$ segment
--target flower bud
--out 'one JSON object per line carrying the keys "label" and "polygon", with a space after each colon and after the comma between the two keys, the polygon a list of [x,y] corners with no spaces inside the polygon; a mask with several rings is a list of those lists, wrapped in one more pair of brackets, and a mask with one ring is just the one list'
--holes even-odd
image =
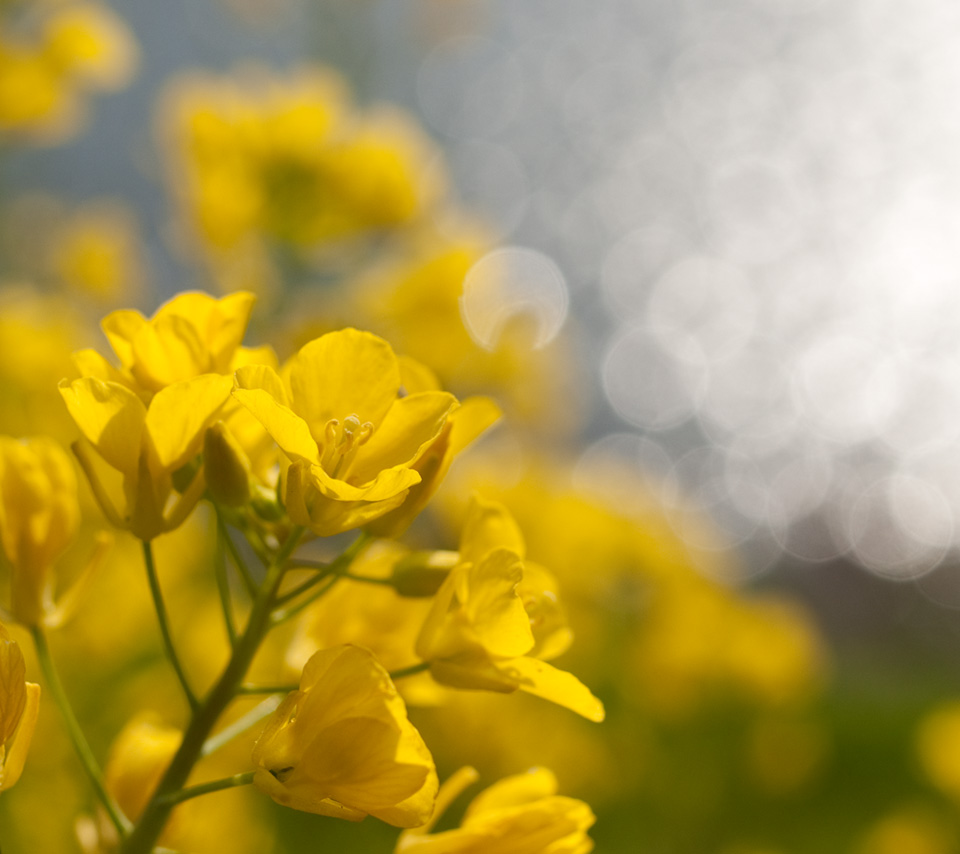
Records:
{"label": "flower bud", "polygon": [[458,553],[448,551],[418,551],[404,556],[394,565],[391,578],[391,582],[398,595],[407,597],[426,598],[435,595],[458,560]]}
{"label": "flower bud", "polygon": [[250,467],[246,454],[230,433],[222,421],[218,421],[207,429],[204,438],[204,457],[205,475],[208,489],[216,503],[227,506],[236,507],[246,504],[250,497],[249,473]]}

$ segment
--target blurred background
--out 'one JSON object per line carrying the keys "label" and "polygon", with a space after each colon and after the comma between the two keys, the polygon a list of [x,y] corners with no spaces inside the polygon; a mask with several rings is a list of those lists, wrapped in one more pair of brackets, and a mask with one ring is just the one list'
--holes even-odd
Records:
{"label": "blurred background", "polygon": [[[457,466],[422,532],[455,543],[463,496],[473,487],[504,500],[524,525],[531,557],[559,574],[578,638],[570,664],[608,703],[609,721],[598,728],[536,706],[488,708],[495,698],[459,696],[417,720],[448,770],[469,761],[491,778],[539,763],[554,767],[565,790],[595,806],[598,850],[664,854],[943,854],[960,851],[960,194],[960,5],[936,0],[620,0],[586,3],[537,0],[194,0],[182,3],[9,0],[0,4],[0,348],[0,430],[72,437],[55,389],[77,347],[102,344],[94,325],[107,310],[134,305],[147,313],[181,289],[256,291],[254,343],[271,340],[284,358],[313,335],[347,324],[370,328],[433,368],[456,393],[489,392],[504,403],[506,422]],[[319,833],[341,848],[390,851],[389,828],[350,827],[265,806],[263,850],[299,851]],[[35,768],[0,804],[4,851],[56,850],[22,820],[30,798],[43,798],[43,770]],[[157,657],[153,639],[92,678],[103,690],[123,672],[146,684]],[[94,740],[103,752],[132,709],[119,703]],[[72,761],[54,752],[46,767],[47,783]],[[66,777],[57,784],[66,802],[84,804]],[[485,747],[483,761],[462,744],[465,730]],[[78,627],[76,661],[96,642]]]}

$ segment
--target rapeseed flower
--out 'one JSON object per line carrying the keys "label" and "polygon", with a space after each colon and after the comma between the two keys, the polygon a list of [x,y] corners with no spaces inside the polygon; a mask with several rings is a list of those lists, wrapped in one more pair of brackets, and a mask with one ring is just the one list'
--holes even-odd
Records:
{"label": "rapeseed flower", "polygon": [[121,365],[118,370],[94,350],[82,350],[73,357],[82,376],[120,383],[146,397],[172,384],[189,380],[204,374],[230,374],[238,365],[271,359],[267,350],[250,350],[241,347],[255,298],[250,292],[237,292],[219,299],[200,292],[185,292],[168,301],[149,320],[135,310],[117,310],[105,317],[101,325]]}
{"label": "rapeseed flower", "polygon": [[13,36],[10,27],[0,34],[0,135],[12,135],[48,142],[58,142],[75,132],[83,122],[85,92],[120,88],[130,80],[137,64],[137,46],[127,26],[107,8],[96,3],[83,2],[62,5],[30,21]]}
{"label": "rapeseed flower", "polygon": [[299,810],[356,821],[370,815],[398,827],[412,827],[426,823],[431,814],[438,787],[433,759],[416,729],[408,721],[404,704],[385,669],[367,649],[346,645],[316,652],[304,666],[299,689],[289,694],[272,716],[253,749],[254,784],[279,803]]}
{"label": "rapeseed flower", "polygon": [[426,826],[404,831],[396,843],[395,854],[536,854],[586,854],[593,849],[593,843],[586,833],[596,820],[590,807],[580,800],[557,795],[557,780],[551,771],[538,767],[526,773],[505,778],[477,795],[469,805],[459,828],[435,834],[429,832],[443,812],[460,793],[477,779],[477,771],[467,766],[456,773],[441,786],[434,815]]}
{"label": "rapeseed flower", "polygon": [[40,693],[40,686],[25,681],[25,662],[18,644],[13,640],[4,626],[0,623],[0,792],[12,787],[21,775],[34,730],[38,713]]}
{"label": "rapeseed flower", "polygon": [[422,481],[416,465],[440,434],[458,403],[450,393],[429,390],[400,397],[401,379],[399,363],[388,342],[369,333],[348,329],[323,336],[305,345],[283,370],[282,376],[266,366],[246,366],[238,369],[235,396],[261,423],[290,461],[285,473],[284,499],[291,520],[327,537],[365,524],[404,503],[410,488]]}
{"label": "rapeseed flower", "polygon": [[174,499],[173,474],[200,453],[204,432],[229,399],[232,378],[215,374],[205,374],[158,390],[148,405],[128,386],[91,377],[61,383],[60,390],[69,411],[84,437],[72,445],[100,506],[111,523],[146,541],[180,526],[204,493],[205,481],[202,467],[196,471],[187,487]]}
{"label": "rapeseed flower", "polygon": [[451,687],[511,692],[519,689],[564,706],[596,722],[604,718],[603,706],[577,678],[542,661],[564,652],[572,638],[559,602],[555,582],[548,571],[540,567],[527,568],[524,559],[525,547],[520,529],[502,505],[475,498],[469,508],[461,540],[459,561],[440,588],[418,638],[416,649],[436,680]]}
{"label": "rapeseed flower", "polygon": [[0,544],[10,566],[10,592],[9,613],[19,623],[30,626],[57,624],[66,614],[80,584],[97,565],[106,552],[108,540],[104,535],[99,538],[92,558],[71,589],[56,596],[53,572],[54,564],[75,538],[80,518],[76,478],[71,460],[55,441],[45,438],[19,440],[0,435]]}

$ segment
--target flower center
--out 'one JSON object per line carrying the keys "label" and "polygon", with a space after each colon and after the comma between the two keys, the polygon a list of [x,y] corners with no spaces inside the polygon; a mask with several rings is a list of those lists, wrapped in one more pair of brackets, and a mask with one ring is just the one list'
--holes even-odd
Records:
{"label": "flower center", "polygon": [[360,447],[368,442],[374,431],[374,426],[370,421],[361,423],[357,414],[351,414],[341,421],[332,418],[324,425],[324,449],[321,463],[324,470],[334,478],[345,479],[350,467]]}

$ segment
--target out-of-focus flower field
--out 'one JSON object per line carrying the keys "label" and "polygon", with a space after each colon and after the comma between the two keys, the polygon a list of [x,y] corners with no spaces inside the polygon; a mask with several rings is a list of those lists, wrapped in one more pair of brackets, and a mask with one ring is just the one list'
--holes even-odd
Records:
{"label": "out-of-focus flower field", "polygon": [[[726,468],[720,497],[687,451],[771,460],[790,443],[759,431],[761,400],[747,372],[728,383],[752,401],[741,421],[684,420],[690,346],[746,336],[722,295],[741,294],[738,263],[776,284],[776,264],[731,224],[725,238],[741,255],[713,261],[679,252],[676,222],[629,233],[600,259],[586,237],[605,227],[598,216],[549,214],[574,178],[549,138],[549,111],[520,69],[536,55],[540,86],[557,94],[578,50],[623,50],[606,58],[635,73],[630,45],[604,13],[578,43],[545,22],[541,39],[518,35],[529,22],[479,0],[213,0],[177,5],[133,0],[0,0],[0,850],[5,854],[395,852],[399,854],[628,854],[957,854],[960,850],[960,623],[949,605],[953,564],[941,506],[917,477],[895,495],[903,519],[934,521],[889,534],[870,512],[868,491],[846,494],[861,537],[819,554],[822,534],[845,512],[839,486],[817,510],[811,469],[779,455],[771,497]],[[607,86],[580,81],[563,98],[569,143],[600,172],[609,167]],[[665,156],[653,132],[620,154],[660,164],[637,185],[661,202],[698,170]],[[829,447],[856,487],[890,456],[842,437]],[[677,262],[649,300],[632,290],[631,265]],[[541,110],[546,117],[528,139],[519,128],[496,144],[485,130]],[[821,359],[802,379],[814,402],[836,392]],[[604,351],[601,300],[627,325]],[[788,504],[814,529],[770,522]],[[581,21],[565,4],[535,4],[543,15]],[[554,253],[533,223],[559,222]],[[937,596],[908,583],[936,569]],[[493,38],[523,48],[491,61]],[[748,498],[763,509],[745,534]],[[698,365],[732,355],[699,348]],[[797,21],[819,4],[790,2]],[[746,23],[766,18],[732,3]],[[755,243],[777,247],[756,222]]]}

